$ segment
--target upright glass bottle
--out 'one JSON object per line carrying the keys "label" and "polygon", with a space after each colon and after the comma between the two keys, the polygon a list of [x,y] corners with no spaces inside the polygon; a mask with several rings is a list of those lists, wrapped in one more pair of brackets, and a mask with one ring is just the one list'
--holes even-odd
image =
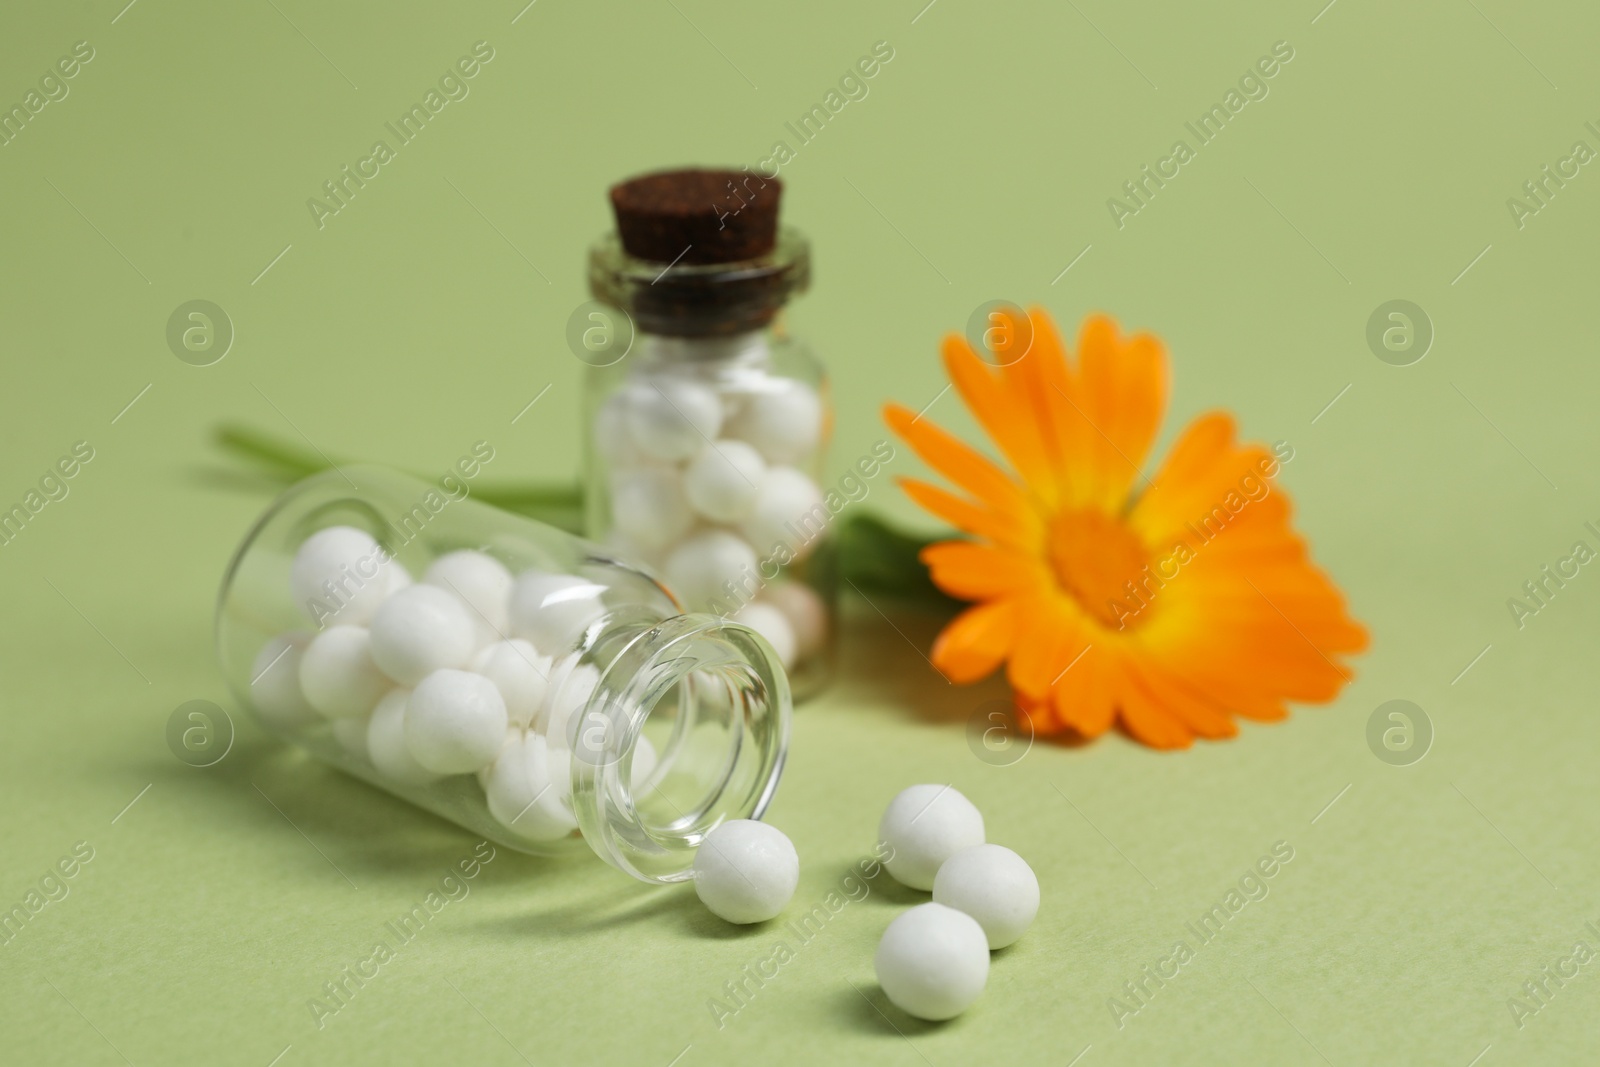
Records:
{"label": "upright glass bottle", "polygon": [[610,190],[619,229],[591,248],[588,279],[596,301],[625,313],[618,330],[607,322],[605,358],[591,359],[587,412],[587,521],[590,537],[653,566],[688,608],[735,619],[762,633],[779,654],[798,696],[810,694],[824,682],[830,670],[837,564],[830,510],[820,483],[832,416],[825,370],[809,349],[785,330],[780,313],[789,299],[808,288],[810,248],[799,232],[777,226],[781,182],[746,172],[688,170],[645,175]]}
{"label": "upright glass bottle", "polygon": [[452,474],[435,485],[380,467],[352,466],[311,477],[286,491],[251,529],[229,566],[219,597],[216,631],[221,670],[234,694],[270,731],[362,779],[513,849],[551,855],[588,849],[634,877],[654,883],[686,880],[703,836],[723,820],[760,817],[776,790],[788,740],[790,699],[787,681],[773,649],[755,631],[715,615],[687,613],[647,572],[612,551],[470,499],[468,482]]}

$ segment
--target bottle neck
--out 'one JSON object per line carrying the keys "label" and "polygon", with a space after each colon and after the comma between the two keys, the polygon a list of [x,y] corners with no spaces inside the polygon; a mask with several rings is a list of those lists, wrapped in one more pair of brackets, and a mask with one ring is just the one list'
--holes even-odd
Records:
{"label": "bottle neck", "polygon": [[758,329],[727,336],[699,337],[685,337],[641,332],[636,343],[639,361],[654,364],[703,364],[707,363],[757,365],[767,363],[771,357],[767,329]]}
{"label": "bottle neck", "polygon": [[779,230],[776,246],[767,256],[738,262],[701,264],[652,262],[629,256],[616,233],[604,236],[590,249],[589,280],[592,295],[601,302],[625,310],[639,332],[688,338],[728,337],[765,327],[792,297],[807,290],[810,277],[809,243],[797,232],[785,226]]}
{"label": "bottle neck", "polygon": [[[618,620],[599,635],[592,649],[602,677],[583,710],[572,743],[572,804],[585,839],[604,860],[643,881],[663,884],[691,879],[695,853],[707,834],[725,820],[759,817],[773,798],[782,771],[790,728],[791,702],[787,679],[771,646],[749,628],[709,614],[687,614],[652,622]],[[654,768],[645,753],[655,751]]]}

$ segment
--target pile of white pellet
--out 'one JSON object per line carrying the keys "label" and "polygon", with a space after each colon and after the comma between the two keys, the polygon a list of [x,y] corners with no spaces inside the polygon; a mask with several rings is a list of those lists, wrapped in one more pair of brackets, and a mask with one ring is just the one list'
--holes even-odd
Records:
{"label": "pile of white pellet", "polygon": [[[290,573],[291,592],[298,605],[338,605],[330,616],[307,612],[325,625],[318,633],[290,632],[266,642],[250,671],[252,702],[267,720],[293,732],[325,718],[341,746],[386,779],[403,786],[422,786],[449,775],[476,775],[493,816],[521,839],[546,842],[569,835],[578,826],[571,807],[570,760],[580,714],[598,682],[598,672],[569,650],[583,629],[606,610],[601,599],[608,587],[579,577],[530,570],[514,576],[501,562],[482,552],[464,549],[438,557],[416,583],[401,564],[385,555],[369,533],[341,525],[316,532],[298,548]],[[656,766],[656,753],[642,736],[635,747],[631,774],[643,784]]]}
{"label": "pile of white pellet", "polygon": [[658,568],[668,585],[689,610],[719,610],[764,635],[787,669],[815,652],[825,641],[828,622],[824,603],[802,581],[772,581],[780,568],[808,557],[829,517],[820,488],[801,467],[814,456],[823,433],[823,408],[817,393],[802,381],[769,375],[741,388],[718,388],[680,375],[641,375],[615,391],[601,406],[594,421],[594,446],[606,469],[615,549]]}
{"label": "pile of white pellet", "polygon": [[893,798],[880,823],[879,836],[893,851],[883,862],[892,877],[911,888],[932,891],[932,902],[916,905],[893,920],[883,934],[874,961],[879,982],[888,999],[910,1015],[929,1020],[945,1020],[960,1014],[976,1000],[986,986],[991,952],[1018,941],[1036,916],[1040,899],[1039,882],[1028,864],[1011,849],[985,842],[984,817],[968,799],[949,785],[922,784],[909,787]]}
{"label": "pile of white pellet", "polygon": [[[916,905],[889,922],[873,960],[879,983],[889,1000],[908,1014],[927,1020],[949,1020],[967,1009],[986,988],[991,953],[1019,940],[1036,917],[1040,901],[1039,882],[1028,864],[1010,848],[986,843],[983,814],[952,786],[926,784],[907,787],[892,800],[879,825],[879,839],[889,850],[883,862],[890,875],[907,887],[932,892],[932,902]],[[710,910],[733,923],[753,923],[775,918],[789,904],[798,883],[798,859],[791,841],[780,831],[763,823],[741,820],[720,824],[702,842],[693,868],[697,893]]]}

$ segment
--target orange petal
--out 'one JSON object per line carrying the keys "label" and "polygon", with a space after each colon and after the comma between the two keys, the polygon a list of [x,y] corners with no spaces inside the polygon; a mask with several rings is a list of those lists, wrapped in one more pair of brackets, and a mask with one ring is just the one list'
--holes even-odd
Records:
{"label": "orange petal", "polygon": [[1082,415],[1096,433],[1090,441],[1090,454],[1095,457],[1094,483],[1098,492],[1095,501],[1111,508],[1118,507],[1139,474],[1158,430],[1169,390],[1167,360],[1164,348],[1154,336],[1142,333],[1123,341],[1113,320],[1101,314],[1085,320],[1079,340],[1079,372]]}
{"label": "orange petal", "polygon": [[1017,726],[1025,730],[1029,737],[1048,736],[1060,733],[1072,727],[1061,721],[1050,700],[1031,701],[1020,694],[1014,694]]}
{"label": "orange petal", "polygon": [[1197,418],[1186,427],[1129,515],[1131,524],[1151,545],[1168,546],[1180,540],[1197,546],[1229,525],[1233,517],[1224,505],[1230,493],[1242,496],[1241,483],[1249,476],[1261,476],[1254,463],[1269,458],[1261,449],[1240,449],[1234,446],[1235,425],[1232,417],[1215,411]]}
{"label": "orange petal", "polygon": [[1117,701],[1122,722],[1136,739],[1154,748],[1167,749],[1187,748],[1191,745],[1193,736],[1188,728],[1178,719],[1153,701],[1137,686],[1125,684],[1118,690]]}
{"label": "orange petal", "polygon": [[1085,627],[1059,604],[1053,595],[1046,594],[1029,600],[1021,600],[1020,618],[1026,620],[1019,628],[1008,664],[1008,677],[1014,688],[1028,697],[1037,699],[1047,694],[1052,685],[1091,643]]}
{"label": "orange petal", "polygon": [[1057,472],[1058,504],[1082,504],[1081,494],[1086,480],[1082,474],[1085,459],[1081,436],[1087,429],[1075,411],[1073,395],[1076,389],[1068,363],[1066,349],[1052,319],[1043,309],[1035,308],[1029,312],[1033,344],[1026,355],[1002,368],[1001,377],[1010,393],[1031,410],[1043,446],[1052,466]]}
{"label": "orange petal", "polygon": [[1207,696],[1190,688],[1167,674],[1154,662],[1147,661],[1139,664],[1139,669],[1131,674],[1133,684],[1139,686],[1150,699],[1178,719],[1191,731],[1202,738],[1217,739],[1232,737],[1237,734],[1237,727],[1224,709]]}
{"label": "orange petal", "polygon": [[1028,522],[1031,512],[1025,492],[992,462],[958,439],[900,405],[890,404],[884,408],[884,417],[892,429],[907,442],[924,461],[1008,520],[1022,525]]}
{"label": "orange petal", "polygon": [[1036,590],[1046,578],[1038,561],[1010,551],[965,541],[945,541],[926,546],[918,556],[928,567],[933,583],[950,596],[968,600],[990,600],[1010,594],[1025,594]]}
{"label": "orange petal", "polygon": [[996,544],[1024,551],[1036,552],[1042,536],[1042,528],[1036,519],[1023,529],[985,506],[967,500],[929,483],[908,477],[901,477],[896,480],[912,500],[937,517],[941,518],[965,532]]}
{"label": "orange petal", "polygon": [[1001,600],[977,605],[956,616],[944,629],[934,643],[930,658],[936,669],[952,682],[965,684],[977,681],[993,672],[1010,652],[1016,628],[1016,616],[1013,602]]}
{"label": "orange petal", "polygon": [[1110,727],[1115,718],[1115,690],[1119,676],[1116,654],[1104,646],[1090,648],[1076,664],[1071,664],[1052,688],[1052,699],[1057,717],[1084,737],[1097,737]]}
{"label": "orange petal", "polygon": [[1050,503],[1055,497],[1056,473],[1050,463],[1030,405],[1005,388],[1004,383],[959,334],[951,334],[945,338],[942,349],[945,366],[952,383],[973,415],[1015,468],[1024,483]]}

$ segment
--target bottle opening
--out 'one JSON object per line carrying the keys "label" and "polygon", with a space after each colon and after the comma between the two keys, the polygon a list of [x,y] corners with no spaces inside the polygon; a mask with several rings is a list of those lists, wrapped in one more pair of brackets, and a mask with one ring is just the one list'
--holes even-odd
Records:
{"label": "bottle opening", "polygon": [[710,831],[725,820],[761,817],[777,788],[790,726],[790,696],[786,677],[771,646],[752,629],[715,616],[694,614],[670,618],[644,631],[620,632],[613,638],[619,645],[572,732],[573,808],[585,838],[607,862],[644,881],[664,884],[689,879],[697,848]]}

